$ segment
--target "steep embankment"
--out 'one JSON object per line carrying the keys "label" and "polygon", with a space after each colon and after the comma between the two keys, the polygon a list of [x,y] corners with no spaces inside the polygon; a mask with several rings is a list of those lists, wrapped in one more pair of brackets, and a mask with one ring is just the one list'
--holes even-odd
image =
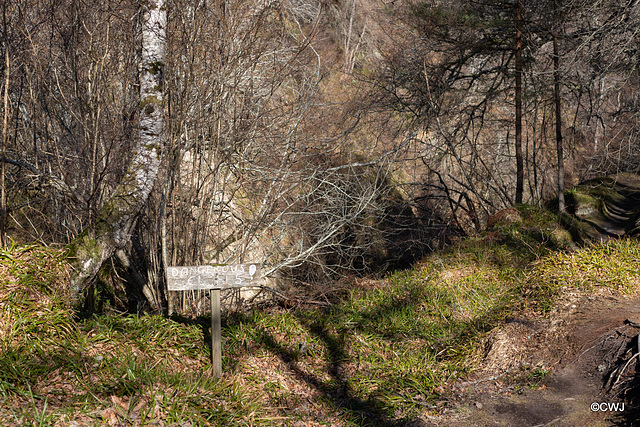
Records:
{"label": "steep embankment", "polygon": [[[601,293],[593,295],[572,293],[557,303],[558,308],[553,314],[542,319],[515,318],[490,333],[486,356],[475,373],[455,385],[457,396],[456,403],[450,411],[429,417],[429,425],[438,426],[591,426],[636,425],[640,419],[637,403],[638,380],[636,376],[638,351],[637,341],[640,330],[640,298],[609,295]],[[594,411],[593,403],[599,405]]]}

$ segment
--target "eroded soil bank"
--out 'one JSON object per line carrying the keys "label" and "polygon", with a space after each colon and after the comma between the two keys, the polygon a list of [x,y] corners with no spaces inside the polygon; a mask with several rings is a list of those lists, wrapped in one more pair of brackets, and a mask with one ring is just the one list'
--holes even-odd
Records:
{"label": "eroded soil bank", "polygon": [[[450,407],[437,416],[426,417],[424,425],[433,426],[630,426],[640,423],[640,409],[638,405],[638,342],[640,330],[640,296],[627,297],[613,296],[602,293],[598,295],[567,295],[563,306],[548,318],[535,320],[513,319],[491,333],[486,342],[487,351],[481,367],[473,376],[456,384],[452,392]],[[592,404],[598,404],[597,411],[592,410]]]}

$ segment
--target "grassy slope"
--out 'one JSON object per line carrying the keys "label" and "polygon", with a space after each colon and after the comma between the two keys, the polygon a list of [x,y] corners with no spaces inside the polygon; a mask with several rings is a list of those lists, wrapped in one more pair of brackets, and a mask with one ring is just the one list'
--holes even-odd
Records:
{"label": "grassy slope", "polygon": [[521,206],[522,223],[502,226],[487,234],[462,241],[448,250],[430,255],[411,270],[397,272],[380,281],[356,280],[339,301],[329,306],[271,307],[228,317],[223,325],[224,377],[220,382],[210,380],[206,323],[146,315],[130,316],[111,313],[84,320],[74,319],[64,300],[65,265],[61,252],[33,246],[11,248],[0,253],[0,348],[0,425],[23,423],[39,425],[242,425],[390,425],[400,420],[408,421],[446,406],[451,383],[474,369],[480,357],[479,344],[484,333],[511,315],[536,317],[553,308],[555,299],[568,289],[588,292],[601,285],[624,293],[635,289],[640,268],[638,240],[613,241],[576,252],[566,251],[570,242],[552,214]]}

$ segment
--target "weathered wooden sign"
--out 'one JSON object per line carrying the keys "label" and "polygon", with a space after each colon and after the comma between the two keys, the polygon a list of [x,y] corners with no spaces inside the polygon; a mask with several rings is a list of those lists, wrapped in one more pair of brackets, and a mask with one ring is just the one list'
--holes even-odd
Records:
{"label": "weathered wooden sign", "polygon": [[258,286],[261,278],[261,265],[255,263],[218,266],[189,266],[167,267],[166,274],[167,287],[169,291],[177,291],[209,289],[211,305],[212,367],[214,377],[220,377],[222,373],[221,360],[222,351],[221,344],[220,290],[223,289]]}
{"label": "weathered wooden sign", "polygon": [[248,286],[256,286],[260,280],[261,264],[252,263],[250,264],[241,264],[218,266],[199,266],[167,267],[167,282],[168,290],[173,291],[195,290],[202,289],[219,289],[236,288]]}

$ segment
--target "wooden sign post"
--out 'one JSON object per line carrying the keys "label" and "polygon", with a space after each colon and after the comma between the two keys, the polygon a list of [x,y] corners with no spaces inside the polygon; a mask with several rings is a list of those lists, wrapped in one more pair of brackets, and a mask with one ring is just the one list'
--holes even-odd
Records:
{"label": "wooden sign post", "polygon": [[220,302],[220,290],[225,289],[258,286],[261,278],[261,264],[241,264],[218,266],[201,266],[167,267],[166,278],[169,291],[201,290],[209,289],[210,293],[211,309],[212,364],[214,377],[220,377],[222,373],[221,358],[221,325]]}

